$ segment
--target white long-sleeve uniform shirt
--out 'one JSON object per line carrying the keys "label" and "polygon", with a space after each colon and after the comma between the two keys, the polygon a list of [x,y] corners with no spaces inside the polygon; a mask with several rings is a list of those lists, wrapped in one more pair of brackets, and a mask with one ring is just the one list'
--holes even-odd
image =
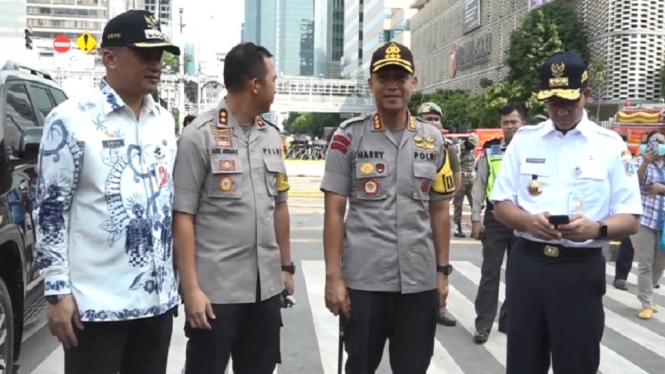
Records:
{"label": "white long-sleeve uniform shirt", "polygon": [[[585,112],[584,117],[576,127],[565,135],[556,130],[551,120],[532,126],[525,126],[519,129],[506,152],[493,187],[491,198],[492,202],[511,201],[529,214],[549,213],[553,215],[570,215],[580,211],[589,220],[600,221],[617,214],[642,215],[642,207],[638,180],[626,145],[616,132],[599,126],[589,120]],[[570,247],[600,247],[607,244],[608,240],[592,240],[580,243],[564,240],[547,242]],[[542,193],[536,196],[529,194],[528,185],[535,178],[542,184]],[[516,235],[530,240],[544,242],[527,232],[516,231]]]}
{"label": "white long-sleeve uniform shirt", "polygon": [[150,96],[145,97],[138,121],[133,113],[103,79],[98,89],[68,100],[53,110],[46,120],[39,158],[37,196],[34,216],[36,231],[36,263],[44,270],[46,295],[73,294],[83,321],[119,321],[157,316],[176,306],[179,301],[177,282],[174,270],[172,248],[172,204],[174,191],[171,178],[177,147],[174,131],[174,117],[165,109],[156,104]]}

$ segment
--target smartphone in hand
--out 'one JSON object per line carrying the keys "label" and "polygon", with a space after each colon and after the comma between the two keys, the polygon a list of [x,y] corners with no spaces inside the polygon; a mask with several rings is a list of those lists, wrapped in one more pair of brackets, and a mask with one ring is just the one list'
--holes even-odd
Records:
{"label": "smartphone in hand", "polygon": [[555,226],[564,225],[570,223],[570,217],[567,215],[550,215],[548,218],[549,223]]}

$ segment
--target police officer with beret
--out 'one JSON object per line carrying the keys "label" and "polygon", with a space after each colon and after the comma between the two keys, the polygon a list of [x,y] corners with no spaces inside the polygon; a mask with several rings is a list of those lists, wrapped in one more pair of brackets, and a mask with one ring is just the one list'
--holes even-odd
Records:
{"label": "police officer with beret", "polygon": [[[510,250],[516,239],[513,230],[505,226],[494,218],[493,205],[489,199],[505,152],[517,130],[524,125],[525,119],[523,109],[518,105],[510,104],[500,109],[499,113],[501,120],[500,124],[503,134],[503,138],[495,138],[484,143],[483,150],[477,161],[477,175],[473,183],[472,194],[471,218],[472,222],[472,238],[482,241],[483,251],[483,261],[481,267],[481,277],[475,301],[476,321],[475,319],[476,330],[474,337],[475,343],[482,344],[488,340],[497,312],[499,292],[501,280],[501,269],[505,252],[509,254]],[[501,307],[498,326],[499,331],[505,333],[507,326],[507,304],[505,301]],[[484,217],[481,222],[481,212],[483,204],[487,204]]]}
{"label": "police officer with beret", "polygon": [[507,374],[546,374],[550,366],[550,357],[555,373],[576,374],[596,373],[600,363],[600,344],[604,329],[603,295],[606,289],[605,260],[600,249],[612,240],[620,240],[637,232],[642,208],[638,181],[626,145],[617,133],[599,126],[588,119],[584,107],[590,97],[587,67],[580,57],[570,52],[560,52],[549,57],[541,68],[540,90],[536,96],[545,102],[551,120],[520,129],[505,153],[491,196],[495,217],[517,233],[518,238],[512,249],[507,266],[508,336],[507,359]]}
{"label": "police officer with beret", "polygon": [[[446,138],[443,133],[442,120],[442,110],[436,103],[430,102],[425,102],[418,108],[418,117],[422,120],[438,128],[442,133],[451,164],[454,182],[456,187],[461,185],[461,176],[459,155],[458,148],[454,146],[453,142]],[[445,304],[440,310],[438,315],[437,322],[445,326],[455,327],[457,323],[456,318],[448,311]],[[450,222],[446,222],[446,227],[449,232],[450,230]]]}
{"label": "police officer with beret", "polygon": [[246,42],[233,48],[225,57],[224,81],[228,94],[217,108],[199,115],[181,134],[174,175],[175,192],[174,203],[174,236],[177,264],[182,280],[182,290],[187,320],[185,329],[187,341],[185,374],[216,374],[225,372],[229,356],[233,355],[233,372],[240,374],[271,374],[280,360],[281,293],[293,293],[293,275],[295,271],[290,254],[290,227],[287,200],[288,184],[281,152],[282,142],[279,130],[259,115],[269,111],[274,98],[276,74],[267,49]]}
{"label": "police officer with beret", "polygon": [[[334,315],[343,314],[344,341],[348,355],[346,374],[374,373],[382,360],[383,348],[388,337],[391,367],[394,373],[425,374],[433,354],[437,311],[444,304],[448,291],[448,277],[453,270],[449,262],[450,231],[446,228],[450,221],[449,202],[455,191],[451,163],[439,130],[409,114],[407,106],[417,83],[412,52],[399,43],[387,43],[373,54],[370,67],[370,87],[376,100],[376,112],[345,121],[336,131],[329,146],[321,189],[325,194],[324,245],[326,268],[325,303]],[[350,210],[345,222],[347,199]]]}

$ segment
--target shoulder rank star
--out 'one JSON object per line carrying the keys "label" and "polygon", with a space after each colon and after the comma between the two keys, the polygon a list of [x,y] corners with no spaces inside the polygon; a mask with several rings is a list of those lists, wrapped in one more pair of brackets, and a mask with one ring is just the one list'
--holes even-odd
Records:
{"label": "shoulder rank star", "polygon": [[219,110],[218,127],[227,127],[228,125],[228,113],[226,109],[221,109]]}

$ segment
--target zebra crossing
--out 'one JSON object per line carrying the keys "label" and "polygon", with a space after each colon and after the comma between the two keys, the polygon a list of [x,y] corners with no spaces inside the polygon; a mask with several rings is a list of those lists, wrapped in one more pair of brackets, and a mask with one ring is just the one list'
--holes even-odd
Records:
{"label": "zebra crossing", "polygon": [[[338,321],[325,307],[323,296],[325,280],[325,266],[322,260],[299,261],[299,271],[296,276],[296,307],[283,311],[284,326],[282,334],[282,364],[277,367],[274,374],[336,374],[338,355]],[[656,313],[651,321],[644,321],[637,318],[637,311],[640,305],[635,295],[637,277],[634,269],[628,278],[629,292],[618,290],[611,286],[615,270],[613,264],[607,263],[607,289],[605,300],[606,327],[602,344],[600,374],[651,374],[662,373],[665,367],[665,312]],[[498,332],[495,324],[488,343],[478,346],[473,341],[475,312],[473,303],[481,275],[480,264],[475,261],[452,261],[455,271],[451,277],[448,308],[458,320],[457,327],[438,327],[435,349],[428,374],[505,374],[506,354],[506,336]],[[183,320],[182,312],[175,325],[169,360],[168,374],[181,374],[184,366],[184,354],[186,341],[182,328]],[[62,349],[55,349],[31,374],[62,374]],[[390,374],[387,348],[377,374]],[[665,304],[665,288],[655,289],[656,303]],[[505,285],[502,280],[500,292],[500,303],[504,301]]]}

